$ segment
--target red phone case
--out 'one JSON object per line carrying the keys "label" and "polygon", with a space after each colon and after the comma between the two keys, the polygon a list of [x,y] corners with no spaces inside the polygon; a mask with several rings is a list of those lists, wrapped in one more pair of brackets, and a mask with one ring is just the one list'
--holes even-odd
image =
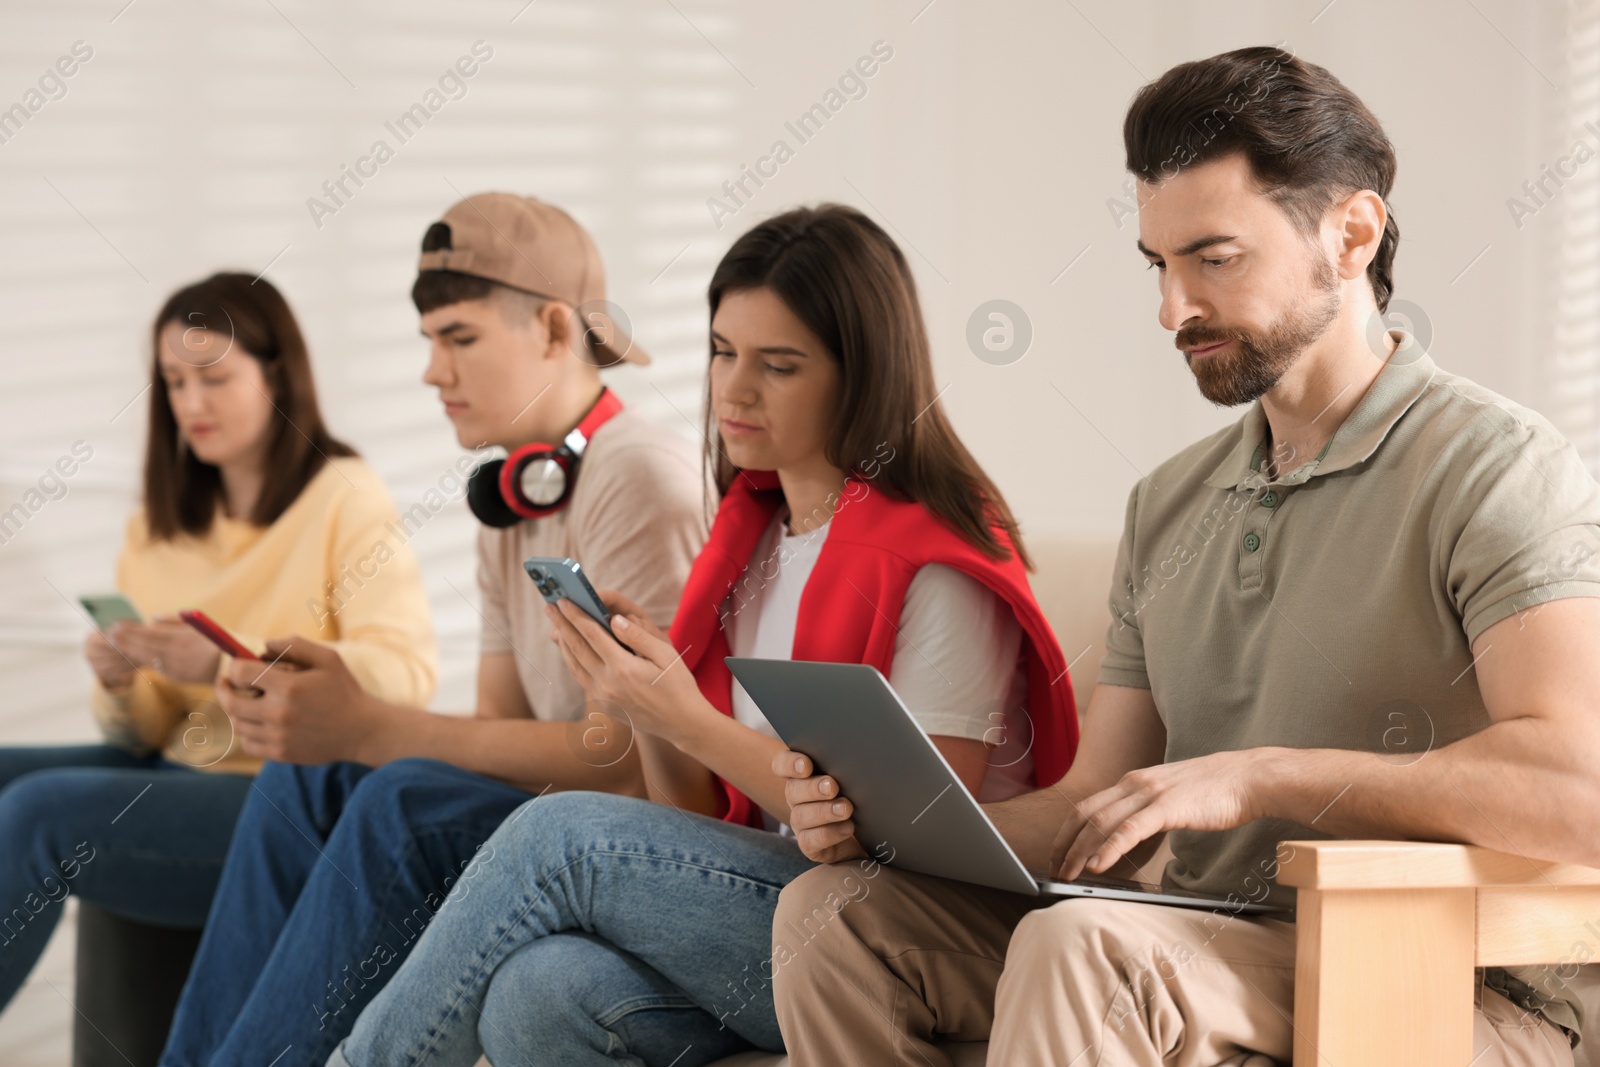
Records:
{"label": "red phone case", "polygon": [[186,609],[179,612],[180,618],[209,640],[225,653],[240,659],[260,660],[260,657],[248,649],[221,626],[199,610]]}

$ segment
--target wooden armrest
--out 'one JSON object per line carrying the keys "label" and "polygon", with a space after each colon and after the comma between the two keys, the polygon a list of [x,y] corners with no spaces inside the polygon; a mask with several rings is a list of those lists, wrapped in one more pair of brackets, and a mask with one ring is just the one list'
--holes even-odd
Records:
{"label": "wooden armrest", "polygon": [[1332,890],[1351,889],[1412,889],[1435,888],[1600,886],[1600,868],[1535,860],[1478,846],[1419,842],[1391,841],[1324,840],[1284,842],[1279,852],[1288,856],[1279,862],[1277,882],[1303,889]]}
{"label": "wooden armrest", "polygon": [[1570,961],[1573,944],[1600,911],[1600,869],[1536,860],[1477,846],[1403,841],[1285,841],[1279,848],[1278,883],[1297,887],[1295,1023],[1295,1063],[1350,1063],[1373,1067],[1468,1063],[1472,1053],[1474,968]]}

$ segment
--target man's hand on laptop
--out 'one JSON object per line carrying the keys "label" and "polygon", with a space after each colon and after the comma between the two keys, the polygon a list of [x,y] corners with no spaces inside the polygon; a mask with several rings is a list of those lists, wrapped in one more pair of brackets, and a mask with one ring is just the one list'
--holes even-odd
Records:
{"label": "man's hand on laptop", "polygon": [[1217,752],[1187,760],[1141,768],[1123,775],[1116,785],[1091,795],[1072,807],[1053,844],[1051,870],[1064,882],[1085,874],[1102,875],[1140,842],[1170,829],[1218,831],[1239,827],[1267,814],[1261,797],[1273,762],[1268,749]]}
{"label": "man's hand on laptop", "polygon": [[866,852],[855,838],[851,802],[838,794],[838,783],[830,776],[816,775],[810,758],[799,752],[784,750],[777,753],[773,762],[774,773],[785,780],[785,799],[790,809],[789,824],[803,853],[818,863],[831,863],[865,856]]}

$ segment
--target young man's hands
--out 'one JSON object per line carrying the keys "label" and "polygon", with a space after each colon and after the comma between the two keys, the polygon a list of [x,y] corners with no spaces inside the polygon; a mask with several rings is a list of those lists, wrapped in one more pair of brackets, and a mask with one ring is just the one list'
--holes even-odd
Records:
{"label": "young man's hands", "polygon": [[248,755],[287,763],[318,764],[341,760],[361,760],[361,742],[371,735],[383,711],[378,701],[362,689],[336,650],[302,637],[269,641],[262,661],[234,659],[216,685],[217,700],[229,716],[240,748]]}

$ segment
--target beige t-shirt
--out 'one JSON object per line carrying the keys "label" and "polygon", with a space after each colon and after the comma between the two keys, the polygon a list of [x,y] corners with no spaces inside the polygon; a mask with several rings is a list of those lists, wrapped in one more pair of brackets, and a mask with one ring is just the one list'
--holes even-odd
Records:
{"label": "beige t-shirt", "polygon": [[690,441],[662,429],[628,408],[606,421],[594,434],[584,454],[569,505],[553,515],[504,529],[484,527],[479,533],[479,584],[482,594],[482,655],[513,654],[524,694],[537,719],[569,722],[583,717],[584,692],[568,673],[557,646],[547,639],[551,626],[544,614],[544,601],[522,567],[529,556],[569,557],[577,560],[596,589],[615,588],[637,603],[649,618],[664,629],[669,627],[692,563],[708,535],[707,500],[699,452]]}
{"label": "beige t-shirt", "polygon": [[[1321,454],[1268,481],[1260,472],[1267,425],[1259,399],[1237,423],[1184,450],[1141,479],[1130,494],[1110,600],[1112,612],[1100,682],[1150,689],[1167,731],[1166,761],[1260,746],[1327,747],[1387,753],[1400,764],[1487,727],[1489,720],[1472,665],[1471,642],[1490,626],[1522,609],[1562,597],[1600,596],[1600,488],[1570,443],[1541,415],[1438,367],[1410,336],[1397,330],[1402,344]],[[1295,890],[1274,884],[1278,842],[1329,836],[1282,820],[1265,819],[1225,832],[1175,831],[1165,881],[1185,888],[1258,898],[1265,883],[1270,902],[1293,906]]]}

